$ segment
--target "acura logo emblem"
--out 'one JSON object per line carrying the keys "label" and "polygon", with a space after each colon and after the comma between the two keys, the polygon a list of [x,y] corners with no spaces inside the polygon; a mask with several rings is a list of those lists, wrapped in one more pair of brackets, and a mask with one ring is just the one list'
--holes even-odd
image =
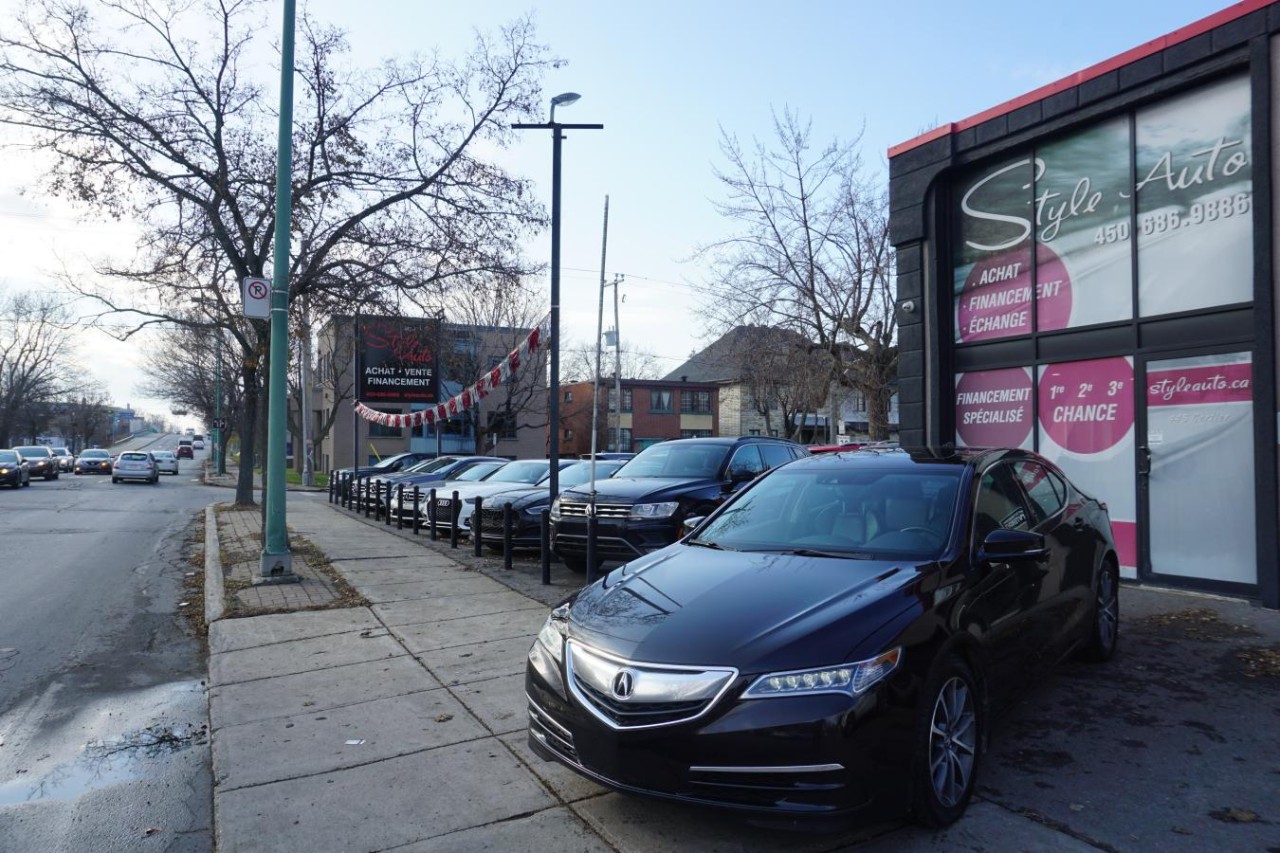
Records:
{"label": "acura logo emblem", "polygon": [[634,691],[636,675],[635,672],[629,669],[622,669],[615,674],[612,683],[612,690],[613,694],[616,698],[624,700],[630,698]]}

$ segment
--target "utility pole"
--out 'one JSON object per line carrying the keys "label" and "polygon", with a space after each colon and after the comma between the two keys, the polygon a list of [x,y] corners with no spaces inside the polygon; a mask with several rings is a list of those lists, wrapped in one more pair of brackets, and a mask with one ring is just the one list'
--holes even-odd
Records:
{"label": "utility pole", "polygon": [[302,298],[302,309],[300,345],[302,349],[301,358],[301,369],[302,375],[300,401],[301,440],[303,456],[303,483],[307,486],[314,486],[314,473],[312,453],[310,396],[311,392],[311,352],[309,300],[305,294]]}
{"label": "utility pole", "polygon": [[613,446],[614,451],[622,451],[621,444],[621,354],[619,315],[619,287],[624,278],[622,274],[616,274],[610,285],[613,289],[614,327],[615,369],[615,394],[617,411],[612,422],[615,430]]}

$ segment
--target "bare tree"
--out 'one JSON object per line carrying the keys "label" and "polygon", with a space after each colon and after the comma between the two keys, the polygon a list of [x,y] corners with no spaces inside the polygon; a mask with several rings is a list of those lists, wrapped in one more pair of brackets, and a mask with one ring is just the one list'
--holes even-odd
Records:
{"label": "bare tree", "polygon": [[827,359],[806,340],[793,332],[779,328],[759,328],[738,337],[731,357],[754,411],[765,419],[766,434],[772,435],[776,429],[783,437],[794,440],[800,437],[806,414],[817,410],[827,395]]}
{"label": "bare tree", "polygon": [[67,388],[74,345],[67,313],[57,298],[23,293],[0,296],[0,446],[9,447],[18,429],[25,427],[32,441],[52,418],[54,413],[51,406]]}
{"label": "bare tree", "polygon": [[[277,29],[267,22],[276,4],[250,0],[101,0],[89,6],[69,0],[33,0],[0,24],[0,117],[16,147],[31,149],[52,160],[44,188],[95,215],[132,218],[143,232],[133,258],[98,263],[99,280],[67,282],[102,303],[104,315],[131,314],[136,322],[123,338],[152,323],[182,322],[191,297],[200,297],[239,347],[240,386],[247,391],[240,422],[242,454],[236,503],[252,504],[254,449],[269,328],[263,320],[238,325],[240,280],[264,274],[273,255],[277,106],[252,74],[251,49]],[[407,58],[365,72],[344,66],[348,47],[343,34],[304,15],[298,25],[288,300],[309,297],[316,312],[336,312],[356,304],[371,306],[413,292],[420,303],[441,298],[445,287],[484,287],[530,271],[521,258],[521,242],[545,221],[527,183],[482,159],[477,150],[504,146],[513,137],[509,125],[541,111],[540,74],[552,64],[527,19],[476,39],[467,55],[455,61],[439,56]]]}
{"label": "bare tree", "polygon": [[76,382],[64,395],[67,399],[58,408],[53,425],[68,443],[69,449],[77,454],[86,447],[91,447],[108,436],[111,429],[109,399],[105,392],[99,390],[94,378],[80,375]]}
{"label": "bare tree", "polygon": [[[740,227],[736,234],[701,248],[698,255],[713,260],[715,276],[708,282],[704,310],[714,331],[721,331],[747,323],[784,328],[806,337],[826,359],[825,382],[832,388],[851,383],[865,391],[872,405],[885,404],[871,413],[873,430],[887,435],[887,395],[896,361],[892,252],[888,242],[886,196],[863,178],[857,143],[834,142],[815,151],[810,126],[788,111],[774,117],[772,146],[756,141],[748,150],[730,133],[722,131],[721,149],[728,165],[716,174],[726,194],[715,210]],[[835,394],[827,394],[829,405],[837,411]]]}
{"label": "bare tree", "polygon": [[[562,350],[561,362],[562,382],[592,382],[596,368],[596,351],[594,345],[588,342],[579,343],[569,342]],[[659,379],[663,371],[656,355],[649,351],[628,346],[625,342],[621,342],[621,370],[623,379]],[[606,349],[601,359],[602,380],[612,381],[615,370],[615,360],[611,349]]]}

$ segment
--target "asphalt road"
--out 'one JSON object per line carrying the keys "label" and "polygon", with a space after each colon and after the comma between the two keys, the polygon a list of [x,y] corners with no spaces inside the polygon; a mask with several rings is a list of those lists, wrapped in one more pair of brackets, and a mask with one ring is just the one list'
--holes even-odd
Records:
{"label": "asphalt road", "polygon": [[[183,474],[163,477],[160,484],[112,483],[109,476],[62,474],[57,481],[36,481],[28,488],[0,491],[0,776],[0,850],[210,850],[212,818],[203,650],[179,614],[185,574],[193,569],[183,558],[183,539],[192,535],[198,510],[210,501],[207,489],[194,482],[202,453],[182,462]],[[176,448],[177,436],[147,436],[114,449]],[[191,606],[201,607],[198,592]]]}

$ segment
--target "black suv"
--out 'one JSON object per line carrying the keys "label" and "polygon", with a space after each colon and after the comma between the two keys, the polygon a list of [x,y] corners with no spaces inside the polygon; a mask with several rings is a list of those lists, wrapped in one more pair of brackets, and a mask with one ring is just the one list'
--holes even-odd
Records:
{"label": "black suv", "polygon": [[[596,483],[597,555],[599,560],[626,560],[669,545],[679,538],[682,522],[687,518],[707,515],[737,490],[764,471],[810,454],[802,445],[780,439],[753,436],[670,440],[647,448],[625,464],[613,476]],[[589,494],[583,486],[563,491],[551,510],[553,549],[571,571],[586,572],[587,521]]]}

